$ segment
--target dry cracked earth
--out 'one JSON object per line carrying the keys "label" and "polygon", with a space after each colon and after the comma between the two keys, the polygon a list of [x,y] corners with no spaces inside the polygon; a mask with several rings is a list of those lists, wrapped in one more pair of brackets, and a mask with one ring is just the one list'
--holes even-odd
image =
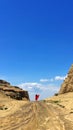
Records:
{"label": "dry cracked earth", "polygon": [[[71,106],[69,110],[68,106],[66,109],[66,104],[69,104],[71,93],[69,97],[69,95],[63,95],[63,99],[62,96],[48,99],[41,101],[36,101],[38,102],[32,101],[19,101],[7,98],[8,97],[3,97],[3,95],[0,95],[1,99],[0,97],[0,130],[73,130],[73,101],[71,100],[70,104]],[[73,92],[71,98],[73,99]],[[65,97],[67,98],[64,98]]]}

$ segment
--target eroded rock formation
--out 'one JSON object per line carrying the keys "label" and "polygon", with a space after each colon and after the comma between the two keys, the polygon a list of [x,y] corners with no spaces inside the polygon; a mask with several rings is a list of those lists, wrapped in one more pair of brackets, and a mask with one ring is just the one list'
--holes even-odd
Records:
{"label": "eroded rock formation", "polygon": [[10,83],[6,81],[2,80],[0,80],[0,91],[4,93],[5,95],[10,97],[14,99],[20,100],[24,100],[25,99],[29,100],[29,95],[27,91],[23,90],[20,88],[19,87],[10,85]]}
{"label": "eroded rock formation", "polygon": [[67,78],[66,78],[61,86],[61,88],[59,92],[59,94],[63,94],[69,92],[73,92],[73,63],[68,73]]}

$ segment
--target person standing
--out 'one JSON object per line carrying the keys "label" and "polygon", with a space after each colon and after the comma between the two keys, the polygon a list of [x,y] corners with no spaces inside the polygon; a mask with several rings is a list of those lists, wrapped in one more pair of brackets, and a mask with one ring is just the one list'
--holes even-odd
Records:
{"label": "person standing", "polygon": [[37,95],[36,93],[35,97],[35,101],[37,101],[38,100],[40,95]]}

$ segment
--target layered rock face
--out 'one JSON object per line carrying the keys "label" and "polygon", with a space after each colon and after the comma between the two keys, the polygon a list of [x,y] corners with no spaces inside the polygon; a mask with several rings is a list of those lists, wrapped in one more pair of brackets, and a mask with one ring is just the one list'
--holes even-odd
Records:
{"label": "layered rock face", "polygon": [[20,88],[19,87],[10,85],[10,83],[6,81],[2,80],[0,80],[0,91],[4,93],[5,95],[10,97],[14,99],[20,100],[24,100],[25,99],[29,100],[29,96],[28,91],[23,90]]}
{"label": "layered rock face", "polygon": [[73,92],[73,63],[68,73],[67,78],[66,78],[61,86],[61,88],[59,92],[59,94],[63,94],[69,92]]}

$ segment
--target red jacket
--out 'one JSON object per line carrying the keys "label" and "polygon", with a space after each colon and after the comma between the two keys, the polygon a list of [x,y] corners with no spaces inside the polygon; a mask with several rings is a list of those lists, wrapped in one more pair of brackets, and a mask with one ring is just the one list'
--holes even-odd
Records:
{"label": "red jacket", "polygon": [[40,95],[37,95],[36,93],[35,97],[35,101],[37,101]]}

